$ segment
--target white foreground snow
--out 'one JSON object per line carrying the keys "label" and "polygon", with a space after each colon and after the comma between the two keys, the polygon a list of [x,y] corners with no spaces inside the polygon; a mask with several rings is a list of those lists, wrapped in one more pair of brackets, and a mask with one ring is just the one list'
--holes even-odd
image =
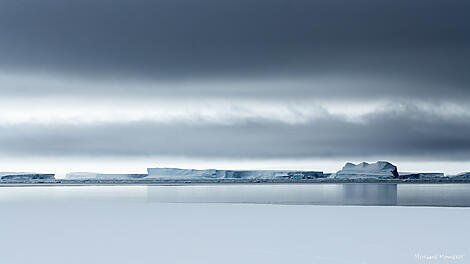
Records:
{"label": "white foreground snow", "polygon": [[[1,229],[0,244],[0,263],[61,263],[101,263],[201,263],[205,264],[238,263],[381,263],[470,263],[470,248],[468,244],[470,235],[470,208],[364,207],[289,205],[211,204],[184,204],[127,202],[117,201],[113,202],[0,202],[0,225]],[[441,259],[441,254],[457,259]],[[436,260],[427,260],[422,258],[437,256]]]}

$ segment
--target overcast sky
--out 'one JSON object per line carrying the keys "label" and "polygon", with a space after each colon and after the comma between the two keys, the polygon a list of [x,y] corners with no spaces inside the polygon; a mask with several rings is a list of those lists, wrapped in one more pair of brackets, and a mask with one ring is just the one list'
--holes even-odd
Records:
{"label": "overcast sky", "polygon": [[338,168],[347,161],[373,161],[387,159],[410,170],[423,168],[423,164],[440,164],[430,169],[451,172],[470,169],[470,25],[469,21],[470,2],[465,0],[361,0],[357,1],[337,0],[314,1],[286,0],[158,0],[154,1],[136,0],[1,0],[0,5],[0,157],[4,157],[0,170],[45,169],[43,159],[52,170],[110,170],[110,160],[117,160],[125,170],[140,171],[145,167],[158,165],[247,168]]}

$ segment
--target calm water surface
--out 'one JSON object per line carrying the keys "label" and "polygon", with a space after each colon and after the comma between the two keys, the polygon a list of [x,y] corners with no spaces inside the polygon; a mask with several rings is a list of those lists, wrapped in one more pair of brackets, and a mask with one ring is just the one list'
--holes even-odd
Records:
{"label": "calm water surface", "polygon": [[116,201],[149,202],[206,203],[250,203],[273,204],[301,204],[324,205],[366,205],[431,206],[470,206],[470,184],[274,184],[270,185],[260,184],[248,184],[234,185],[195,185],[173,186],[45,186],[23,187],[0,187],[0,202],[45,201],[65,202],[70,201]]}

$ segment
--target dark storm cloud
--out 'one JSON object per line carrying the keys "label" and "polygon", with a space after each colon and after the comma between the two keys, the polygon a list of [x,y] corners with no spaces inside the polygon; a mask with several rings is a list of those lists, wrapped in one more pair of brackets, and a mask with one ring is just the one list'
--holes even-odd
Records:
{"label": "dark storm cloud", "polygon": [[[283,77],[294,81],[300,78],[345,78],[345,84],[333,89],[328,87],[287,85],[252,89],[242,85],[229,91],[228,95],[255,96],[274,95],[308,97],[355,95],[362,97],[373,96],[409,96],[434,98],[470,98],[470,24],[468,20],[470,2],[462,0],[375,1],[371,0],[349,1],[344,0],[312,1],[262,0],[255,1],[211,0],[192,1],[186,0],[135,1],[113,0],[85,0],[81,1],[63,0],[5,0],[0,2],[0,70],[24,73],[45,73],[87,80],[93,78],[119,82],[124,80],[137,83],[141,81],[159,82],[220,80],[230,82],[238,80],[270,80]],[[145,92],[157,94],[161,91],[177,94],[181,92],[193,95],[201,91],[206,95],[223,95],[228,88],[221,86],[209,88],[192,87],[185,90],[168,91],[160,87],[147,87]],[[41,93],[55,93],[72,94],[79,91],[106,93],[111,91],[100,86],[66,87],[59,91],[33,85],[31,89]],[[348,76],[365,79],[375,79],[384,84],[348,86]],[[1,92],[14,94],[18,90],[2,85]],[[123,93],[132,94],[138,85],[130,85]]]}
{"label": "dark storm cloud", "polygon": [[[399,156],[429,159],[470,160],[470,117],[456,114],[470,101],[470,2],[465,0],[365,0],[353,1],[343,0],[295,1],[281,0],[163,0],[157,1],[131,0],[1,0],[0,9],[0,107],[13,115],[5,119],[17,124],[0,124],[0,154],[16,157],[31,155],[44,156],[138,156],[155,155],[201,157],[251,158]],[[391,103],[406,101],[408,105],[368,114],[362,117],[363,122],[351,122],[323,111],[322,117],[306,123],[288,124],[266,114],[266,119],[247,119],[233,107],[226,115],[243,116],[228,125],[205,121],[197,124],[174,120],[165,123],[152,121],[119,122],[107,120],[80,123],[60,122],[67,111],[74,113],[78,111],[73,105],[96,106],[104,102],[117,108],[121,101],[122,113],[132,113],[131,106],[162,101],[169,104],[183,104],[188,97],[197,103],[207,100],[213,103],[234,99],[255,106],[264,100],[273,99],[272,105],[319,101],[341,110],[348,109],[348,100],[359,101],[367,109],[373,109],[376,98]],[[45,123],[14,122],[14,115],[33,121],[38,115]],[[33,104],[22,112],[7,109],[24,103]],[[64,115],[52,111],[65,102],[71,102],[64,110]],[[35,100],[21,100],[28,97],[37,97],[43,103],[34,108]],[[438,113],[439,105],[450,106],[449,113]],[[430,110],[412,106],[420,103],[429,106]],[[102,116],[115,116],[103,109]]]}
{"label": "dark storm cloud", "polygon": [[421,159],[466,160],[470,159],[470,117],[458,115],[444,117],[408,105],[398,111],[389,110],[367,115],[362,123],[350,123],[338,117],[330,116],[303,124],[290,124],[260,119],[254,119],[226,125],[213,123],[203,124],[140,122],[76,125],[57,124],[45,125],[21,124],[17,125],[3,126],[0,131],[0,153],[11,157],[32,155],[43,156],[142,156],[151,155],[223,158],[307,158],[311,157],[332,158],[346,157],[355,158],[372,156],[377,157],[399,156],[403,158],[410,157]]}

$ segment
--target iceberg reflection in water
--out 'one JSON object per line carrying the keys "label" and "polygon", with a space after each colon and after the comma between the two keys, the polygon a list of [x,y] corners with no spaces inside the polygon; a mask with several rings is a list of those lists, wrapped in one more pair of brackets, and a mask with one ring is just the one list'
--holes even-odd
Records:
{"label": "iceberg reflection in water", "polygon": [[470,184],[371,184],[290,184],[270,185],[226,185],[188,186],[173,186],[169,189],[165,186],[148,186],[148,201],[151,202],[218,203],[252,203],[275,204],[303,204],[326,205],[364,205],[391,206],[395,205],[404,206],[408,205],[425,206],[470,206]]}
{"label": "iceberg reflection in water", "polygon": [[364,184],[354,183],[352,184],[220,184],[198,185],[157,186],[62,186],[0,187],[0,202],[25,201],[45,201],[62,202],[77,201],[136,202],[202,203],[247,203],[270,204],[293,204],[336,205],[417,206],[470,206],[470,184],[376,184],[368,183]]}
{"label": "iceberg reflection in water", "polygon": [[163,186],[148,186],[148,202],[171,202],[194,203],[251,203],[274,204],[301,204],[324,205],[341,205],[410,206],[470,206],[470,184],[361,184],[356,183],[352,184],[290,184],[268,185],[236,185],[174,186],[170,188]]}
{"label": "iceberg reflection in water", "polygon": [[335,184],[320,184],[316,185],[296,184],[252,185],[239,185],[234,185],[175,186],[171,188],[166,188],[162,186],[149,186],[148,191],[148,201],[155,202],[212,203],[249,203],[272,204],[319,204],[332,205],[337,204],[341,197],[341,192],[342,186]]}
{"label": "iceberg reflection in water", "polygon": [[372,184],[374,185],[366,184],[342,184],[342,197],[341,204],[346,205],[397,205],[397,184]]}

